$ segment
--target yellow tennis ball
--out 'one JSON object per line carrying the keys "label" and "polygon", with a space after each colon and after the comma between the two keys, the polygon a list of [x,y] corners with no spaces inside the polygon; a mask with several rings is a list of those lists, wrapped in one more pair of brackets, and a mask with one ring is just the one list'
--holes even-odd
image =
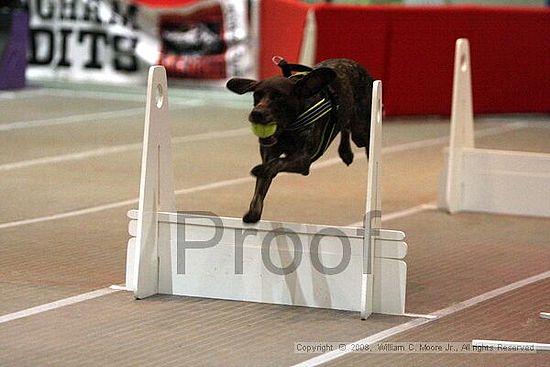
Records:
{"label": "yellow tennis ball", "polygon": [[251,123],[251,128],[253,133],[260,138],[267,138],[275,134],[277,127],[277,126],[276,122],[272,122],[268,124],[259,124]]}

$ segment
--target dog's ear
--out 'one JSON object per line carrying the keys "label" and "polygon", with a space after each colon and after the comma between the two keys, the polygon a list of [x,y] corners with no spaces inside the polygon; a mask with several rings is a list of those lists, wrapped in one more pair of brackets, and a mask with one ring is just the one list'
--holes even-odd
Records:
{"label": "dog's ear", "polygon": [[301,97],[306,98],[310,97],[320,92],[322,89],[335,80],[336,76],[335,71],[329,68],[322,67],[322,68],[315,69],[307,74],[300,80],[296,84],[294,89],[296,94]]}
{"label": "dog's ear", "polygon": [[254,91],[258,83],[257,81],[249,79],[237,78],[231,78],[226,84],[227,88],[235,93],[239,94],[243,94],[252,91]]}

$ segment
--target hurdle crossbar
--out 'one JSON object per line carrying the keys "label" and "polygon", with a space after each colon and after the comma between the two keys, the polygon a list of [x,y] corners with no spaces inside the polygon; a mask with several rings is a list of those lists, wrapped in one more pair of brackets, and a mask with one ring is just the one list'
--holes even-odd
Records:
{"label": "hurdle crossbar", "polygon": [[550,217],[550,154],[515,151],[483,149],[475,148],[474,137],[474,126],[469,43],[467,39],[458,39],[456,43],[451,121],[450,142],[440,183],[438,206],[452,213],[464,211],[486,212],[490,213]]}
{"label": "hurdle crossbar", "polygon": [[176,212],[171,151],[171,128],[169,120],[166,74],[163,67],[155,66],[150,69],[148,83],[139,207],[128,212],[130,237],[127,254],[126,285],[138,300],[158,293],[167,294],[359,311],[364,319],[373,312],[400,315],[405,313],[406,264],[403,260],[407,252],[404,232],[380,228],[381,206],[379,183],[381,164],[381,126],[382,87],[380,80],[374,83],[370,154],[365,222],[364,227],[345,227],[277,222],[263,220],[255,224],[245,224],[240,218],[218,217],[211,214]]}

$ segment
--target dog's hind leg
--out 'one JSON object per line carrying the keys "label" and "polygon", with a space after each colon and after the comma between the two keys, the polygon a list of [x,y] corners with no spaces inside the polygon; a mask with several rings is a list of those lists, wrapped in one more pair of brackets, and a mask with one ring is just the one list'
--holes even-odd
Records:
{"label": "dog's hind leg", "polygon": [[350,122],[351,134],[351,138],[355,145],[360,148],[364,147],[368,158],[369,153],[370,137],[370,121],[371,109],[369,104],[363,103],[356,103],[356,110],[354,115]]}
{"label": "dog's hind leg", "polygon": [[356,90],[354,96],[354,109],[350,121],[351,137],[356,146],[361,148],[364,147],[367,158],[369,154],[370,136],[371,106],[372,94],[372,79],[365,70],[360,70],[359,75],[356,79],[362,87],[357,89]]}
{"label": "dog's hind leg", "polygon": [[353,161],[354,156],[350,144],[350,131],[347,129],[342,129],[340,132],[340,143],[338,148],[338,152],[340,157],[345,164],[349,166]]}
{"label": "dog's hind leg", "polygon": [[352,132],[352,139],[356,146],[361,148],[363,147],[365,148],[365,152],[368,158],[369,152],[369,134],[364,130],[366,129],[357,129],[356,131]]}

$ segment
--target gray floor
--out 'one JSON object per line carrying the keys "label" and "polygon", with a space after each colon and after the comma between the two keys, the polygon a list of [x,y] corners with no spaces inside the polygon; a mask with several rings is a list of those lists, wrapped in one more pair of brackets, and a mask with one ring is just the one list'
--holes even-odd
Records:
{"label": "gray floor", "polygon": [[[0,366],[137,366],[158,365],[239,366],[288,366],[320,355],[295,353],[294,344],[303,341],[350,343],[418,319],[378,315],[361,322],[357,313],[179,297],[157,296],[139,302],[123,290],[92,298],[89,292],[124,283],[127,231],[126,211],[135,207],[137,202],[144,113],[144,89],[82,91],[58,84],[55,88],[33,88],[20,92],[0,94]],[[452,216],[438,210],[428,209],[385,222],[392,228],[405,230],[409,246],[407,312],[427,315],[550,270],[550,219],[465,213]],[[170,95],[174,133],[175,181],[177,196],[179,210],[208,210],[224,216],[242,216],[253,189],[253,179],[231,180],[249,177],[248,172],[258,161],[257,144],[245,121],[249,100],[226,93],[173,90]],[[473,338],[527,340],[549,343],[550,321],[537,317],[540,311],[550,311],[550,283],[547,274],[524,286],[426,324],[390,336],[389,341],[469,341]],[[383,211],[387,214],[435,202],[449,126],[446,117],[387,118],[384,126]],[[362,220],[367,162],[362,151],[357,151],[351,168],[337,162],[333,146],[308,177],[289,175],[277,177],[266,203],[264,219],[346,225]],[[550,116],[488,116],[476,118],[478,146],[550,153]],[[372,354],[353,353],[331,361],[329,365],[369,365],[446,366],[507,364],[533,366],[550,364],[550,355],[485,355],[421,354]],[[69,298],[75,303],[50,310],[45,305]],[[218,188],[203,189],[214,182]]]}

